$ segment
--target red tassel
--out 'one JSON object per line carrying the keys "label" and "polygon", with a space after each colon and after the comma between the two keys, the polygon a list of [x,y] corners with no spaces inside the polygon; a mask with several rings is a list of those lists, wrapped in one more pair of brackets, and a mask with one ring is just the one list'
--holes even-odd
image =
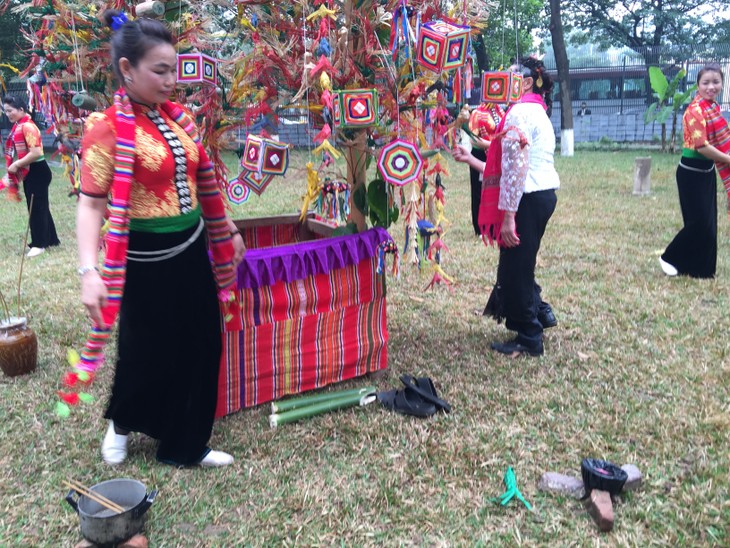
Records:
{"label": "red tassel", "polygon": [[459,106],[462,102],[462,90],[461,92],[462,84],[462,79],[461,70],[457,69],[454,76],[453,85],[453,101]]}
{"label": "red tassel", "polygon": [[63,402],[69,405],[75,406],[79,404],[80,400],[78,393],[66,393],[59,391],[58,393]]}
{"label": "red tassel", "polygon": [[78,374],[71,372],[67,372],[63,377],[63,383],[66,387],[71,388],[75,386],[79,382]]}

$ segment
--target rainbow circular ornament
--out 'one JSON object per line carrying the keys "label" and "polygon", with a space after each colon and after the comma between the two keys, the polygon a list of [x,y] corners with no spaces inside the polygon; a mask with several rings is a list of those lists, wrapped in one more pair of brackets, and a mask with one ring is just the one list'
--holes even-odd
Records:
{"label": "rainbow circular ornament", "polygon": [[244,169],[239,178],[249,189],[259,195],[261,195],[266,188],[273,179],[274,176],[269,174],[260,174],[257,172]]}
{"label": "rainbow circular ornament", "polygon": [[239,177],[236,177],[228,182],[227,189],[227,195],[230,202],[237,205],[240,205],[248,201],[251,192],[250,188],[241,181]]}
{"label": "rainbow circular ornament", "polygon": [[407,141],[399,139],[395,139],[381,150],[378,163],[378,169],[386,182],[397,186],[403,186],[418,179],[421,173],[423,165],[423,161],[416,145]]}

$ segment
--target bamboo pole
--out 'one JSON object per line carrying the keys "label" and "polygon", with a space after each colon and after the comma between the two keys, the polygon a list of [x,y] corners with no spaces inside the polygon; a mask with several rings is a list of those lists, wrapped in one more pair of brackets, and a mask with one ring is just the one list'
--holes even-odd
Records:
{"label": "bamboo pole", "polygon": [[21,286],[22,276],[25,256],[26,256],[25,250],[27,246],[28,235],[30,230],[30,222],[33,209],[34,195],[35,194],[31,194],[30,198],[29,207],[29,215],[28,222],[25,233],[24,237],[23,246],[23,251],[21,255],[21,262],[19,270],[18,282],[17,289],[17,315],[16,317],[20,318],[20,308]]}
{"label": "bamboo pole", "polygon": [[273,402],[271,405],[271,412],[274,414],[308,406],[326,401],[357,395],[364,395],[376,392],[376,388],[371,386],[362,388],[348,390],[334,391],[288,399],[283,401]]}
{"label": "bamboo pole", "polygon": [[270,415],[269,422],[271,428],[275,428],[280,425],[286,424],[325,413],[341,409],[358,405],[363,406],[375,401],[376,397],[375,393],[369,393],[364,395],[356,394],[317,403],[308,406]]}
{"label": "bamboo pole", "polygon": [[[351,188],[350,199],[350,221],[356,225],[359,232],[367,230],[367,223],[364,214],[355,206],[354,197],[358,191],[366,187],[366,152],[351,146],[346,149],[345,156],[347,167],[347,181]],[[348,37],[348,54],[356,64],[362,65],[365,49],[362,42],[363,38],[361,33],[352,31],[356,28],[355,21],[355,0],[346,0],[344,6],[346,28],[351,30]],[[360,10],[364,11],[372,9],[372,1],[361,2]],[[358,141],[357,136],[366,130],[353,130],[353,141]],[[343,68],[347,66],[343,61]]]}

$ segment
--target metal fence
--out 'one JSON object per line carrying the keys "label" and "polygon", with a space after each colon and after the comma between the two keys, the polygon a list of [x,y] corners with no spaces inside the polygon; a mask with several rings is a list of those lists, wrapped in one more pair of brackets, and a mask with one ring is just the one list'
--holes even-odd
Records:
{"label": "metal fence", "polygon": [[[718,62],[726,75],[730,78],[730,45],[711,48],[689,45],[678,47],[673,46],[644,48],[636,51],[626,48],[575,55],[570,60],[571,98],[575,114],[583,105],[594,114],[641,114],[656,100],[650,85],[648,66],[659,66],[670,80],[684,68],[686,75],[680,83],[680,90],[687,90],[696,80],[696,76],[701,67],[709,62]],[[726,86],[718,102],[723,110],[730,110],[730,86]],[[551,53],[544,58],[545,65],[553,76],[558,76],[554,57]],[[555,86],[554,108],[559,115],[559,86]]]}

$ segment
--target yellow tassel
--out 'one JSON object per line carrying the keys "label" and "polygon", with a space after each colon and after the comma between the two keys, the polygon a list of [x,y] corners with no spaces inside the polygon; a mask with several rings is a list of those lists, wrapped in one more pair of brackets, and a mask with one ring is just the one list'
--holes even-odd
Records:
{"label": "yellow tassel", "polygon": [[433,267],[434,271],[441,275],[444,279],[452,283],[456,280],[452,277],[446,274],[440,266],[439,264],[433,263]]}
{"label": "yellow tassel", "polygon": [[327,73],[323,71],[320,76],[320,85],[323,90],[325,89],[330,90],[332,89],[331,85],[331,81],[330,78]]}
{"label": "yellow tassel", "polygon": [[306,19],[308,21],[317,19],[325,17],[329,17],[328,16],[334,20],[336,19],[335,15],[337,11],[332,9],[327,8],[323,3],[318,9],[309,15]]}
{"label": "yellow tassel", "polygon": [[17,74],[20,74],[20,70],[13,66],[13,65],[6,63],[0,63],[0,68],[6,68],[12,71]]}
{"label": "yellow tassel", "polygon": [[321,144],[313,150],[313,153],[316,154],[326,151],[330,153],[335,159],[339,159],[341,157],[341,153],[334,148],[329,141],[330,140],[325,139],[322,144]]}
{"label": "yellow tassel", "polygon": [[309,209],[310,204],[317,196],[319,192],[319,187],[320,179],[317,171],[314,170],[312,162],[308,162],[306,165],[307,171],[307,192],[305,196],[300,215],[300,221],[303,221]]}

